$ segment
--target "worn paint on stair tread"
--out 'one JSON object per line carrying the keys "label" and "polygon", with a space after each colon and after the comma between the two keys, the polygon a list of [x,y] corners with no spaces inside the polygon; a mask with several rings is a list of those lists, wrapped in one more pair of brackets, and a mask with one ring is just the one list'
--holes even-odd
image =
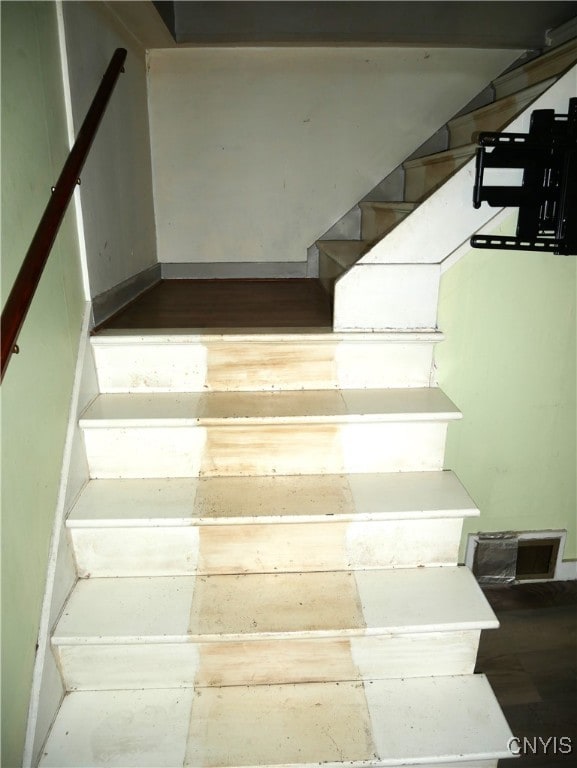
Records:
{"label": "worn paint on stair tread", "polygon": [[191,607],[189,631],[193,635],[214,634],[225,631],[233,634],[269,633],[309,631],[314,632],[330,631],[337,627],[366,628],[361,601],[354,573],[345,571],[309,574],[301,573],[288,573],[269,574],[266,579],[261,576],[242,575],[225,578],[197,577]]}
{"label": "worn paint on stair tread", "polygon": [[184,766],[232,766],[337,762],[374,760],[377,756],[373,742],[371,721],[362,683],[320,684],[228,688],[225,697],[216,689],[196,690],[193,700],[188,744]]}
{"label": "worn paint on stair tread", "polygon": [[212,478],[201,478],[198,483],[194,504],[194,515],[199,518],[238,517],[257,517],[262,515],[299,517],[324,513],[333,516],[353,513],[355,509],[349,479],[344,475],[302,475],[296,476],[279,476]]}
{"label": "worn paint on stair tread", "polygon": [[[331,768],[346,760],[357,766],[374,763],[382,766],[409,765],[416,759],[422,768],[446,766],[465,768],[489,768],[498,756],[509,757],[506,745],[511,734],[483,675],[399,680],[338,683],[191,689],[92,691],[73,693],[66,697],[42,757],[41,768],[72,768],[105,765],[115,768],[160,768],[217,766],[294,765],[313,766],[326,759]],[[480,754],[493,762],[479,765]]]}
{"label": "worn paint on stair tread", "polygon": [[253,418],[256,424],[261,418],[263,424],[270,420],[280,424],[284,418],[288,424],[318,420],[339,422],[371,418],[376,421],[385,420],[403,420],[458,419],[462,416],[453,402],[437,387],[409,388],[279,391],[271,392],[212,392],[203,394],[193,393],[109,394],[99,395],[80,417],[80,427],[97,428],[148,425],[153,426],[207,424],[220,424],[229,420],[246,425]]}
{"label": "worn paint on stair tread", "polygon": [[[498,626],[494,615],[473,577],[465,567],[423,569],[373,570],[353,572],[305,572],[266,574],[99,579],[81,580],[76,586],[54,633],[54,641],[58,644],[69,642],[101,642],[107,638],[120,642],[153,642],[160,637],[190,640],[258,639],[260,633],[308,637],[318,632],[362,635],[365,629],[386,632],[436,631],[458,629],[479,629]],[[343,606],[338,606],[338,597],[343,594]],[[227,604],[226,612],[218,607]]]}
{"label": "worn paint on stair tread", "polygon": [[479,510],[452,471],[412,473],[407,472],[318,475],[237,476],[204,478],[93,480],[86,485],[67,520],[68,528],[147,526],[195,524],[223,524],[230,522],[259,522],[263,517],[282,522],[309,516],[335,519],[344,515],[356,520],[364,516],[388,517],[478,516]]}

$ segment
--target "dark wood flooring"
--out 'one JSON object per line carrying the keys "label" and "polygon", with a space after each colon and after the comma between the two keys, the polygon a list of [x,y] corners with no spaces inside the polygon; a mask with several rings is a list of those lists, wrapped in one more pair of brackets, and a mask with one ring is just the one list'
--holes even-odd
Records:
{"label": "dark wood flooring", "polygon": [[124,309],[99,326],[97,330],[107,329],[230,328],[285,328],[332,327],[332,314],[331,301],[318,280],[314,279],[243,280],[219,279],[215,280],[163,280],[147,291]]}
{"label": "dark wood flooring", "polygon": [[484,588],[484,592],[501,622],[500,629],[482,632],[476,671],[486,673],[513,732],[519,738],[528,737],[532,748],[534,737],[557,737],[557,744],[563,735],[571,740],[572,752],[552,754],[553,739],[545,755],[543,744],[537,741],[538,753],[522,755],[514,761],[500,761],[499,766],[517,768],[547,768],[551,766],[575,766],[577,762],[577,581],[571,581]]}

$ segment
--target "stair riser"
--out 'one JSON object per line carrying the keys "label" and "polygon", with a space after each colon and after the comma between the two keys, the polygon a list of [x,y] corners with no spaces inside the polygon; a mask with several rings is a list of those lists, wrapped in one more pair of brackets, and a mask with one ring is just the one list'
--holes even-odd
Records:
{"label": "stair riser", "polygon": [[449,122],[450,146],[455,147],[467,144],[476,140],[472,134],[481,131],[495,132],[500,130],[509,122],[533,100],[543,92],[553,81],[547,80],[530,89],[511,95],[500,101]]}
{"label": "stair riser", "polygon": [[350,570],[380,568],[401,568],[425,565],[456,565],[462,526],[461,518],[440,519],[383,521],[200,526],[152,528],[77,528],[70,530],[80,577],[209,575],[214,574]]}
{"label": "stair riser", "polygon": [[434,345],[433,341],[386,342],[356,341],[294,343],[215,343],[208,345],[198,343],[98,344],[94,347],[101,393],[158,392],[259,391],[337,388],[346,389],[361,388],[429,386]]}
{"label": "stair riser", "polygon": [[314,474],[437,470],[442,468],[447,424],[443,422],[412,422],[406,423],[366,422],[362,423],[328,423],[265,425],[218,427],[105,427],[84,429],[85,443],[91,478],[129,478]]}
{"label": "stair riser", "polygon": [[396,210],[391,210],[363,207],[362,211],[361,226],[361,239],[371,242],[381,238],[385,234],[408,215],[408,211]]}
{"label": "stair riser", "polygon": [[480,631],[447,631],[441,632],[346,638],[342,637],[303,640],[269,639],[246,642],[118,644],[90,645],[63,645],[54,648],[67,690],[93,690],[172,687],[202,687],[314,682],[473,674]]}
{"label": "stair riser", "polygon": [[431,192],[439,186],[451,175],[468,161],[472,155],[461,155],[457,156],[450,156],[443,160],[432,162],[425,162],[405,168],[405,200],[413,202],[418,202],[422,200]]}
{"label": "stair riser", "polygon": [[337,262],[327,254],[319,250],[319,279],[325,291],[331,296],[334,294],[335,283],[338,279],[347,269]]}

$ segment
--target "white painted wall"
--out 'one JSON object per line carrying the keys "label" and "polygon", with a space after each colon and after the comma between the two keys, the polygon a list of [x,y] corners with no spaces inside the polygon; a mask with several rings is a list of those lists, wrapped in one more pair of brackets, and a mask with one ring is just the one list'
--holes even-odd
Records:
{"label": "white painted wall", "polygon": [[142,47],[105,4],[97,2],[64,2],[63,6],[74,125],[76,134],[116,47],[128,48],[125,74],[121,75],[82,175],[81,196],[85,233],[90,291],[93,297],[113,287],[156,263],[156,250],[147,105],[146,54]]}
{"label": "white painted wall", "polygon": [[290,48],[221,48],[154,50],[149,53],[149,100],[158,254],[160,262],[242,262],[305,261],[307,247],[513,60],[519,52],[496,50],[361,48]]}

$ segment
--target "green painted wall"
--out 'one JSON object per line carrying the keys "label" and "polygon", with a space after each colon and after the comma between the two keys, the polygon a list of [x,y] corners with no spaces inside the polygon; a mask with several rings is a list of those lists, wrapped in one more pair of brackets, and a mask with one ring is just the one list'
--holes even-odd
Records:
{"label": "green painted wall", "polygon": [[[467,532],[481,531],[568,529],[564,559],[577,558],[576,447],[576,311],[577,259],[539,253],[472,250],[442,277],[438,325],[447,338],[437,349],[438,383],[463,411],[464,419],[449,426],[445,466],[455,470],[481,509],[481,519],[466,521],[462,552]],[[496,233],[510,234],[515,229],[512,217]]]}
{"label": "green painted wall", "polygon": [[[70,400],[84,305],[77,242],[71,210],[65,220],[20,337],[21,354],[13,357],[2,387],[2,767],[20,766],[21,760],[50,539],[58,491]],[[53,2],[1,2],[2,159],[2,301],[3,305],[67,154],[67,146],[55,7]]]}

